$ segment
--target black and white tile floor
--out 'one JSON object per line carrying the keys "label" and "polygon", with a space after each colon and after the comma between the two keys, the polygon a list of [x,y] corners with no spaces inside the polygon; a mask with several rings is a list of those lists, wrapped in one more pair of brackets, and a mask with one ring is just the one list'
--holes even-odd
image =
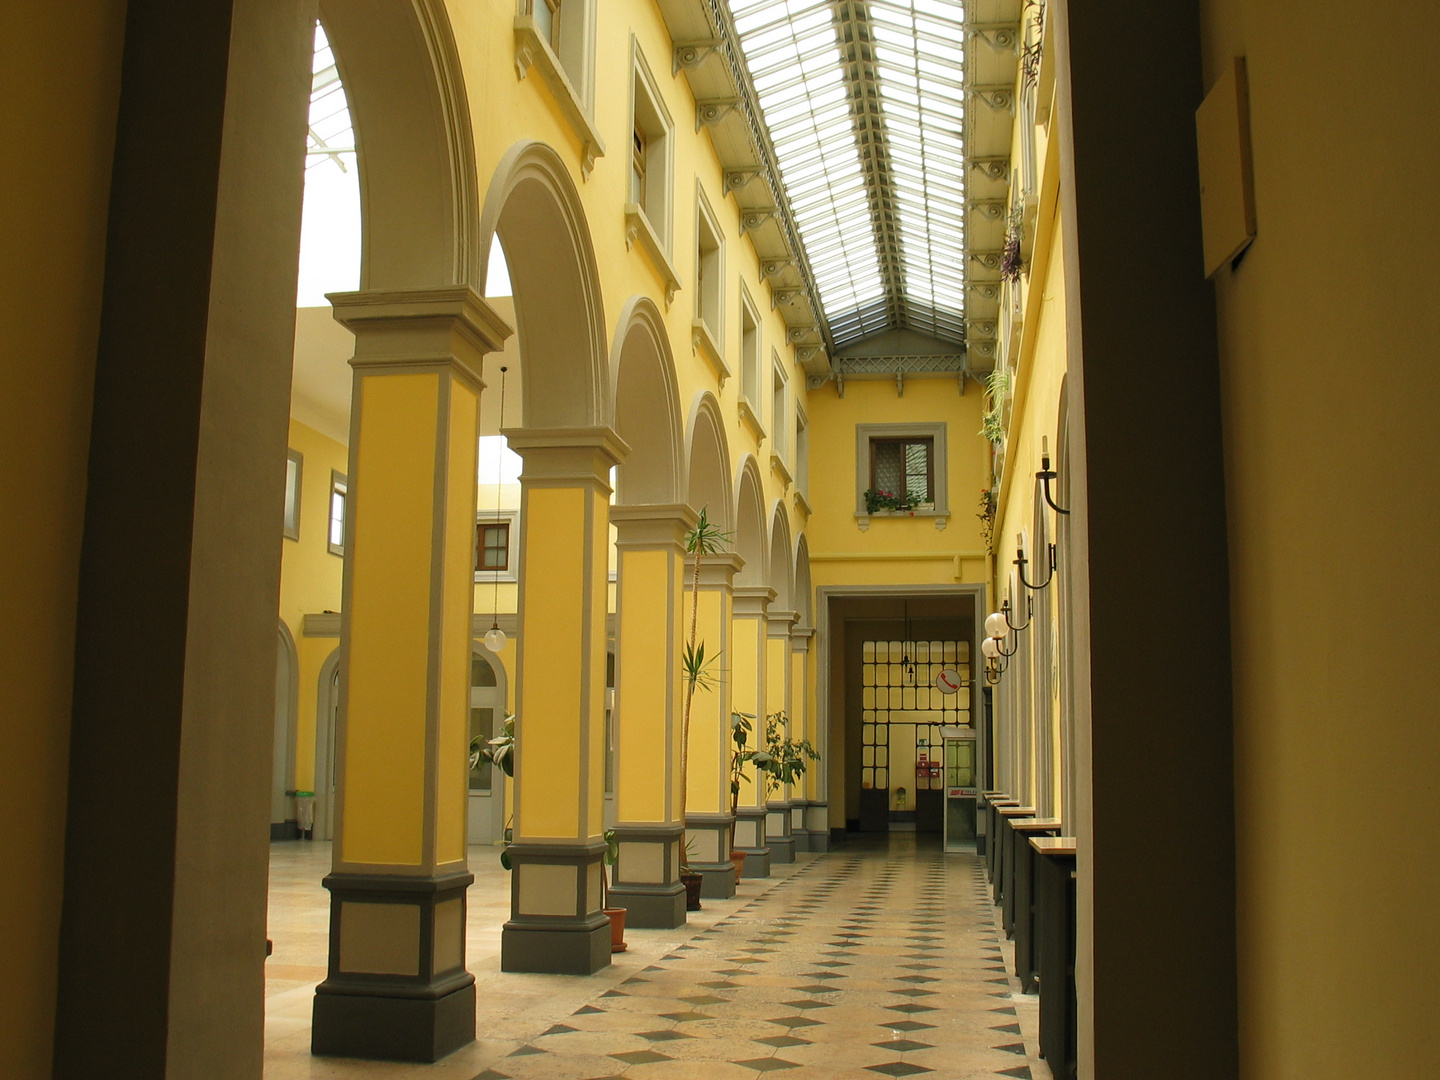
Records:
{"label": "black and white tile floor", "polygon": [[590,978],[505,974],[498,970],[500,929],[508,915],[509,879],[488,849],[473,848],[466,955],[477,980],[477,1041],[434,1065],[422,1066],[311,1057],[308,1024],[316,982],[325,975],[329,897],[319,883],[329,866],[329,844],[294,843],[272,845],[270,929],[276,952],[267,965],[266,1080],[596,1080],[749,1080],[774,1074],[784,1080],[824,1080],[914,1076],[942,1080],[1008,1077],[1050,1080],[1049,1070],[1037,1056],[1037,999],[1020,995],[1009,972],[1011,949],[998,930],[981,860],[970,854],[943,854],[911,834],[892,834],[888,842],[850,844],[825,855],[803,855],[769,879],[743,882],[736,899],[707,902],[686,927],[670,931],[632,931],[630,951],[616,956],[614,966]]}
{"label": "black and white tile floor", "polygon": [[1049,1076],[1028,1053],[987,894],[982,862],[969,854],[849,849],[827,854],[559,1022],[479,1074],[476,1080],[589,1080],[593,1078],[740,1080],[774,1072],[799,1080],[882,1076],[956,1078]]}

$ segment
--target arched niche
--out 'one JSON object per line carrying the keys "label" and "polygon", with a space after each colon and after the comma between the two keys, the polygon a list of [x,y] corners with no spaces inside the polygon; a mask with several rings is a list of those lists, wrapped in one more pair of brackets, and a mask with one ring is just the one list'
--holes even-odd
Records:
{"label": "arched niche", "polygon": [[740,587],[769,586],[767,569],[766,532],[760,470],[753,455],[747,454],[739,465],[735,480],[734,549],[745,562],[736,577],[735,584]]}
{"label": "arched niche", "polygon": [[802,629],[810,629],[814,628],[813,607],[813,593],[807,537],[802,533],[796,544],[794,580],[794,608],[798,615],[797,626]]}
{"label": "arched niche", "polygon": [[347,97],[355,133],[362,208],[361,290],[403,289],[464,283],[479,286],[482,268],[472,129],[460,62],[443,0],[413,0],[409,3],[377,4],[370,0],[320,0],[319,15],[331,43]]}
{"label": "arched niche", "polygon": [[794,596],[794,569],[790,531],[788,517],[783,499],[777,499],[771,508],[770,555],[768,583],[776,592],[774,603],[777,610],[790,611],[795,609]]}
{"label": "arched niche", "polygon": [[497,167],[486,194],[480,226],[485,261],[492,238],[498,234],[506,256],[514,300],[516,329],[524,373],[522,396],[525,427],[542,428],[595,427],[608,424],[611,418],[607,351],[598,271],[583,208],[568,169],[553,149],[536,141],[522,141],[509,149]]}
{"label": "arched niche", "polygon": [[686,446],[687,502],[696,511],[706,510],[709,522],[724,531],[732,531],[730,470],[728,444],[718,402],[710,391],[700,391],[695,395],[688,418]]}
{"label": "arched niche", "polygon": [[682,499],[683,436],[674,363],[661,314],[649,297],[633,297],[622,310],[612,344],[613,427],[631,450],[618,472],[617,503],[628,505],[679,503]]}

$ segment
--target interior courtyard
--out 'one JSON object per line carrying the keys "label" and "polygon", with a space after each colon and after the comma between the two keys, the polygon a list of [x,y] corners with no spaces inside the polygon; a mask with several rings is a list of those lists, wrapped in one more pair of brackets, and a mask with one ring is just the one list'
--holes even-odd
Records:
{"label": "interior courtyard", "polygon": [[875,1077],[1244,1080],[1428,1076],[1440,1051],[1440,871],[1416,843],[1440,827],[1432,673],[1440,658],[1436,560],[1440,212],[1422,185],[1440,164],[1432,4],[1185,0],[63,0],[0,12],[3,300],[3,799],[12,836],[0,947],[0,1074],[7,1078],[603,1080]]}

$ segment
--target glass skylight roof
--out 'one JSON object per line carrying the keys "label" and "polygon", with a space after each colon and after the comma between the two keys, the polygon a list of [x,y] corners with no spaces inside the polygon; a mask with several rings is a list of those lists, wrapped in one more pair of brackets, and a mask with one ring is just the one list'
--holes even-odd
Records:
{"label": "glass skylight roof", "polygon": [[776,152],[780,172],[836,348],[885,329],[909,328],[959,343],[964,340],[964,7],[953,0],[729,0],[740,42]]}

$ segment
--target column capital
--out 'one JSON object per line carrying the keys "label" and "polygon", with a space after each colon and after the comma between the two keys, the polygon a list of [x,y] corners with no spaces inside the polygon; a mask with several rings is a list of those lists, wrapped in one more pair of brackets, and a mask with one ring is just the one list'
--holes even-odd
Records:
{"label": "column capital", "polygon": [[701,557],[701,587],[719,587],[732,588],[734,575],[743,568],[745,560],[736,553],[728,552]]}
{"label": "column capital", "polygon": [[687,504],[638,504],[634,505],[613,505],[610,509],[610,520],[617,530],[617,546],[653,548],[659,546],[677,545],[683,550],[686,534],[694,525],[698,516]]}
{"label": "column capital", "polygon": [[335,319],[356,335],[356,351],[350,362],[356,368],[399,368],[445,364],[455,366],[480,390],[483,355],[501,350],[514,329],[469,284],[399,290],[373,290],[328,294]]}
{"label": "column capital", "polygon": [[774,589],[767,586],[740,586],[733,589],[734,605],[734,614],[738,616],[765,616],[769,605],[775,599],[776,593]]}
{"label": "column capital", "polygon": [[813,627],[793,626],[790,633],[792,652],[808,652],[810,641],[816,632]]}
{"label": "column capital", "polygon": [[510,448],[523,458],[522,483],[552,485],[558,481],[572,483],[578,480],[599,480],[609,491],[609,470],[623,461],[629,455],[629,447],[614,430],[606,426],[590,427],[540,428],[525,427],[502,429]]}
{"label": "column capital", "polygon": [[767,614],[767,637],[790,637],[793,624],[799,620],[798,612],[771,608]]}

